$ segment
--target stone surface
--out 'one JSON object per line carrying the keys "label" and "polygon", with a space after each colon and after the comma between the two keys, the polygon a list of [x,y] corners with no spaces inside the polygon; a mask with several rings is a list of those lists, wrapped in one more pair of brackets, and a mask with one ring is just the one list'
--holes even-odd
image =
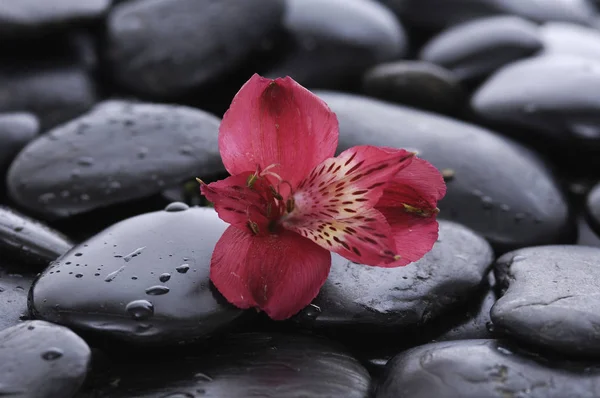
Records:
{"label": "stone surface", "polygon": [[546,246],[521,249],[504,255],[498,259],[495,265],[496,274],[500,287],[505,293],[495,304],[491,311],[491,318],[495,328],[530,344],[538,345],[570,355],[586,355],[600,357],[600,249],[580,246]]}
{"label": "stone surface", "polygon": [[283,1],[248,0],[244,1],[230,0],[215,1],[211,0],[133,0],[116,5],[109,14],[107,23],[106,54],[110,62],[114,79],[123,86],[142,94],[163,98],[182,95],[226,73],[236,69],[280,27],[284,6]]}
{"label": "stone surface", "polygon": [[454,25],[461,22],[499,14],[514,14],[537,22],[556,21],[563,21],[581,24],[593,24],[597,13],[596,9],[589,0],[546,0],[542,2],[535,0],[379,0],[389,6],[404,20],[412,25],[432,29],[438,29]]}
{"label": "stone surface", "polygon": [[450,114],[460,113],[463,109],[466,96],[455,75],[450,71],[431,63],[415,61],[396,61],[378,65],[367,72],[363,78],[363,92],[367,95],[380,99],[439,113]]}
{"label": "stone surface", "polygon": [[63,125],[59,126],[30,143],[14,161],[8,175],[9,193],[18,204],[44,216],[51,217],[62,217],[88,211],[113,204],[142,198],[158,193],[167,186],[195,177],[218,172],[223,169],[218,150],[217,138],[220,119],[203,111],[185,107],[159,104],[134,103],[123,101],[107,101],[98,105],[89,113]]}
{"label": "stone surface", "polygon": [[426,44],[420,53],[420,59],[439,65],[451,70],[460,81],[476,81],[487,76],[501,67],[514,61],[530,56],[542,48],[542,43],[536,24],[515,16],[499,16],[475,20],[457,25],[441,33]]}
{"label": "stone surface", "polygon": [[[164,211],[148,213],[125,220],[105,230],[74,248],[58,259],[54,265],[45,270],[32,288],[30,308],[35,317],[137,344],[170,344],[197,338],[203,338],[226,328],[242,315],[242,311],[228,304],[209,281],[209,263],[214,246],[227,225],[219,219],[214,209],[200,208],[189,208],[184,203],[170,204]],[[166,273],[171,277],[164,281]]]}
{"label": "stone surface", "polygon": [[439,316],[458,303],[463,302],[480,287],[493,260],[493,253],[488,243],[482,238],[461,225],[441,220],[440,225],[439,240],[431,251],[420,260],[404,267],[392,268],[372,267],[354,263],[335,254],[332,256],[333,262],[329,277],[314,301],[296,316],[296,320],[301,324],[318,329],[323,328],[349,332],[365,331],[370,333],[396,331],[406,328],[416,328]]}
{"label": "stone surface", "polygon": [[518,353],[508,342],[492,340],[465,340],[437,343],[421,346],[399,354],[387,364],[386,374],[382,377],[378,386],[375,398],[396,398],[400,397],[423,398],[506,398],[510,397],[545,398],[562,398],[566,397],[593,398],[600,394],[600,368],[591,364],[567,363],[558,359],[546,361],[541,358]]}
{"label": "stone surface", "polygon": [[12,113],[0,114],[0,192],[4,191],[4,177],[10,164],[14,158],[23,147],[39,133],[39,123],[36,117],[28,113],[19,112],[21,113]]}
{"label": "stone surface", "polygon": [[553,22],[545,24],[539,28],[539,33],[543,43],[543,49],[539,55],[567,54],[580,56],[600,61],[600,33],[597,29],[573,24],[557,22]]}
{"label": "stone surface", "polygon": [[[76,396],[80,398],[104,397],[121,398],[135,397],[140,398],[189,398],[196,397],[219,398],[274,397],[299,398],[303,397],[326,398],[340,397],[349,398],[366,398],[370,396],[370,376],[360,363],[337,344],[323,339],[296,334],[258,333],[233,334],[213,344],[211,349],[200,352],[188,352],[184,358],[165,358],[159,361],[140,361],[133,358],[116,360],[107,378],[92,380],[87,390]],[[120,383],[110,383],[117,378]]]}
{"label": "stone surface", "polygon": [[13,266],[11,267],[6,266],[4,256],[1,264],[0,262],[0,331],[13,326],[19,323],[22,317],[27,316],[27,294],[33,281],[33,275],[28,273],[26,274],[20,274],[14,273],[22,267]]}
{"label": "stone surface", "polygon": [[430,113],[354,95],[322,91],[317,91],[318,95],[325,100],[337,116],[340,123],[340,150],[356,145],[375,145],[405,148],[418,151],[419,155],[444,172],[447,178],[448,193],[439,205],[441,210],[440,217],[457,221],[479,232],[491,242],[495,249],[501,252],[538,244],[571,243],[576,239],[574,221],[569,218],[567,204],[555,181],[537,155],[512,141],[480,127]]}
{"label": "stone surface", "polygon": [[33,265],[44,268],[51,262],[70,249],[74,245],[71,241],[60,233],[39,222],[9,208],[0,205],[0,251],[3,259],[10,257],[17,261],[20,264]]}
{"label": "stone surface", "polygon": [[55,398],[68,398],[73,397],[83,383],[89,366],[91,355],[90,349],[82,339],[67,328],[41,321],[26,321],[19,325],[0,331],[0,392],[0,396],[16,397]]}
{"label": "stone surface", "polygon": [[600,184],[597,184],[588,195],[586,202],[586,213],[590,226],[596,233],[596,234],[600,235]]}
{"label": "stone surface", "polygon": [[372,0],[287,0],[284,21],[284,27],[292,39],[285,56],[266,75],[273,77],[282,77],[288,75],[307,87],[331,88],[351,84],[359,78],[362,72],[377,63],[402,57],[407,50],[407,39],[402,25],[389,10]]}
{"label": "stone surface", "polygon": [[21,38],[25,36],[39,36],[57,28],[67,28],[77,23],[81,24],[96,19],[100,19],[110,6],[111,0],[56,0],[49,2],[34,0],[20,0],[16,1],[6,1],[0,2],[0,38],[4,39],[11,38]]}

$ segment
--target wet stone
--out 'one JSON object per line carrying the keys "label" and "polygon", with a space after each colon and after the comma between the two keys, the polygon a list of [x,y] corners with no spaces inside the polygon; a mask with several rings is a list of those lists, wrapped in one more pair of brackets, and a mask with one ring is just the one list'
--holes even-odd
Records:
{"label": "wet stone", "polygon": [[567,397],[592,398],[600,396],[600,367],[593,364],[570,363],[560,359],[547,360],[518,351],[508,342],[493,340],[466,340],[435,343],[417,347],[399,354],[387,364],[385,375],[380,379],[374,398],[396,398],[400,397],[423,398],[484,398],[506,398],[510,397],[545,398],[563,398]]}
{"label": "wet stone", "polygon": [[147,197],[160,192],[168,185],[175,184],[193,177],[216,173],[223,168],[218,151],[217,138],[220,119],[203,111],[182,106],[136,103],[121,101],[107,101],[98,105],[85,115],[53,129],[32,142],[18,155],[12,165],[7,179],[10,194],[16,202],[46,217],[63,217],[119,203]]}
{"label": "wet stone", "polygon": [[[250,395],[258,397],[365,398],[370,397],[371,380],[368,373],[361,364],[336,343],[324,339],[296,334],[256,333],[230,335],[211,344],[211,349],[204,349],[200,352],[187,352],[184,358],[164,358],[160,360],[138,361],[134,359],[116,359],[106,378],[92,378],[86,390],[77,398],[91,398],[99,395],[114,398],[128,398],[134,396],[140,398],[194,398],[198,397],[225,398],[245,398]],[[117,378],[120,383],[109,383]]]}
{"label": "wet stone", "polygon": [[0,331],[0,392],[0,396],[17,397],[56,398],[69,398],[74,396],[84,382],[88,369],[91,357],[90,349],[84,340],[67,328],[42,321],[26,321],[16,326]]}
{"label": "wet stone", "polygon": [[434,112],[446,114],[456,114],[461,112],[465,103],[465,94],[456,77],[451,71],[431,63],[415,61],[397,61],[378,65],[367,72],[363,79],[363,92],[367,95],[380,99]]}
{"label": "wet stone", "polygon": [[[571,55],[550,55],[512,63],[499,70],[474,94],[471,104],[476,114],[485,121],[509,127],[523,129],[533,136],[573,150],[580,149],[597,151],[600,147],[600,100],[596,95],[600,87],[600,62]],[[596,152],[579,153],[581,160],[587,157],[597,158]]]}
{"label": "wet stone", "polygon": [[5,1],[0,4],[0,39],[10,39],[43,35],[53,30],[68,28],[75,24],[84,24],[101,18],[110,6],[111,0],[55,0],[49,2],[34,0],[20,0],[16,1]]}
{"label": "wet stone", "polygon": [[580,246],[546,246],[522,249],[504,255],[496,261],[495,270],[500,286],[505,293],[496,303],[490,311],[495,330],[500,330],[515,338],[533,345],[537,345],[569,355],[600,357],[600,268],[600,249]]}
{"label": "wet stone", "polygon": [[283,1],[238,0],[158,0],[152,1],[132,0],[116,5],[110,12],[107,23],[106,52],[114,79],[123,86],[139,93],[154,97],[166,98],[182,95],[224,74],[235,70],[280,27],[284,6]]}
{"label": "wet stone", "polygon": [[487,272],[493,260],[493,253],[488,243],[482,238],[468,229],[456,223],[441,221],[439,239],[431,251],[420,260],[404,267],[392,268],[371,267],[351,262],[335,254],[332,256],[333,262],[329,277],[315,300],[295,317],[297,322],[311,328],[350,332],[362,331],[372,333],[397,331],[409,328],[416,328],[436,318],[458,303],[462,303],[483,284]]}
{"label": "wet stone", "polygon": [[292,39],[282,60],[265,74],[270,77],[283,77],[289,75],[305,87],[335,88],[355,83],[366,69],[378,63],[400,58],[406,53],[408,44],[403,26],[387,8],[373,0],[287,0],[284,21],[284,28]]}
{"label": "wet stone", "polygon": [[538,29],[543,43],[543,50],[539,55],[555,55],[560,54],[575,55],[600,61],[600,30],[574,24],[555,22],[545,24]]}
{"label": "wet stone", "polygon": [[15,272],[23,272],[26,270],[20,270],[20,267],[13,265],[8,267],[4,258],[0,264],[0,330],[6,329],[19,323],[21,319],[27,315],[27,295],[35,275],[28,273],[19,274]]}
{"label": "wet stone", "polygon": [[51,262],[69,250],[74,245],[71,241],[59,232],[52,229],[44,224],[7,207],[0,206],[0,251],[3,259],[10,257],[20,263],[44,268]]}
{"label": "wet stone", "polygon": [[437,64],[451,70],[459,81],[473,82],[482,79],[501,67],[512,62],[529,56],[540,50],[542,46],[537,26],[531,22],[515,16],[501,16],[475,20],[455,26],[441,33],[424,46],[420,54],[420,59],[432,63]]}
{"label": "wet stone", "polygon": [[[159,211],[130,218],[116,224],[77,246],[61,257],[43,273],[32,288],[30,310],[38,318],[138,344],[170,344],[209,336],[230,327],[244,312],[228,304],[209,281],[209,263],[214,246],[227,225],[220,220],[213,209],[191,208],[183,211]],[[165,272],[171,275],[167,281],[160,281]]]}
{"label": "wet stone", "polygon": [[34,115],[27,113],[21,112],[19,113],[12,113],[0,114],[0,192],[4,191],[4,177],[9,167],[11,162],[21,149],[39,133],[39,123],[37,119]]}
{"label": "wet stone", "polygon": [[480,127],[431,113],[350,94],[321,91],[317,94],[326,102],[337,115],[340,125],[340,151],[356,145],[369,145],[388,146],[416,150],[422,158],[428,160],[447,177],[448,192],[439,205],[441,218],[456,221],[471,228],[485,237],[497,251],[502,252],[533,245],[557,243],[572,243],[575,239],[575,223],[569,216],[567,204],[555,180],[542,162],[539,156],[513,141]]}

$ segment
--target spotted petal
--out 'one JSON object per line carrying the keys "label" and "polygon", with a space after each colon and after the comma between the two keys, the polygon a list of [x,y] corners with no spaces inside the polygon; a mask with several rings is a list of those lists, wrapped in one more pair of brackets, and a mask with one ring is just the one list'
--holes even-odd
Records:
{"label": "spotted petal", "polygon": [[240,308],[258,308],[266,312],[272,319],[279,320],[286,319],[297,313],[314,299],[327,278],[331,263],[331,256],[328,251],[293,232],[285,231],[279,235],[257,236],[230,226],[224,233],[216,245],[211,261],[210,277],[216,287],[230,303]]}

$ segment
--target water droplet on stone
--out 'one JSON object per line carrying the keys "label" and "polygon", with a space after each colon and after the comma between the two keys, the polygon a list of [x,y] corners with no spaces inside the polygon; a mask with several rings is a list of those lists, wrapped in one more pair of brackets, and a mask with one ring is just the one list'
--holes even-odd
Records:
{"label": "water droplet on stone", "polygon": [[180,273],[184,274],[188,271],[190,267],[189,264],[183,264],[175,268],[178,273]]}
{"label": "water droplet on stone", "polygon": [[512,258],[512,263],[524,261],[526,258],[525,256],[521,255],[516,255],[516,256]]}
{"label": "water droplet on stone", "polygon": [[90,200],[90,196],[87,194],[82,194],[81,193],[80,198],[82,201],[86,201]]}
{"label": "water droplet on stone", "polygon": [[166,206],[165,211],[170,212],[175,212],[184,211],[189,209],[189,207],[187,204],[180,202],[173,202]]}
{"label": "water droplet on stone", "polygon": [[522,221],[526,216],[524,213],[518,213],[516,214],[515,214],[514,218],[517,223]]}
{"label": "water droplet on stone", "polygon": [[171,290],[166,286],[157,285],[148,288],[145,290],[146,294],[151,295],[161,295],[166,294]]}
{"label": "water droplet on stone", "polygon": [[506,204],[501,204],[500,207],[501,210],[505,212],[511,211],[510,210],[510,206]]}
{"label": "water droplet on stone", "polygon": [[142,159],[146,157],[148,153],[148,148],[144,147],[140,147],[138,151],[137,156],[138,158]]}
{"label": "water droplet on stone", "polygon": [[82,166],[92,166],[94,163],[94,159],[90,157],[86,156],[85,157],[81,157],[77,160],[77,164],[81,165]]}
{"label": "water droplet on stone", "polygon": [[55,199],[56,195],[53,193],[44,193],[38,197],[38,201],[41,203],[46,204]]}
{"label": "water droplet on stone", "polygon": [[171,276],[169,273],[164,273],[159,276],[159,280],[164,283],[170,280]]}
{"label": "water droplet on stone", "polygon": [[41,357],[45,360],[51,361],[54,360],[61,358],[63,355],[63,351],[58,348],[53,347],[47,350],[41,354]]}
{"label": "water droplet on stone", "polygon": [[493,204],[493,201],[491,197],[487,196],[483,196],[481,199],[482,204],[485,209],[489,209],[492,208]]}
{"label": "water droplet on stone", "polygon": [[503,347],[499,346],[497,347],[496,347],[498,351],[502,353],[503,354],[508,355],[512,355],[513,353],[509,350]]}
{"label": "water droplet on stone", "polygon": [[153,304],[146,300],[137,300],[127,303],[126,310],[130,315],[133,319],[140,320],[144,320],[149,318],[153,316],[154,312],[154,308]]}
{"label": "water droplet on stone", "polygon": [[179,152],[184,155],[192,155],[194,152],[192,147],[188,145],[181,146]]}
{"label": "water droplet on stone", "polygon": [[160,398],[195,398],[194,395],[187,393],[175,392],[177,393],[171,393]]}
{"label": "water droplet on stone", "polygon": [[108,183],[108,187],[111,189],[120,189],[122,184],[117,181],[111,181]]}
{"label": "water droplet on stone", "polygon": [[79,253],[75,253],[74,256],[79,257],[83,255],[82,253],[78,252]]}
{"label": "water droplet on stone", "polygon": [[77,278],[81,278],[84,276],[81,274],[76,274],[75,277]]}

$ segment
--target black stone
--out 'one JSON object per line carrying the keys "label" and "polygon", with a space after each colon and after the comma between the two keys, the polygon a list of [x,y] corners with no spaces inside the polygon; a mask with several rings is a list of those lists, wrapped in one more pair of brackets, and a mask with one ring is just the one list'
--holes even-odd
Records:
{"label": "black stone", "polygon": [[[198,353],[189,351],[184,358],[137,360],[133,356],[128,359],[116,359],[106,378],[96,378],[78,398],[106,397],[117,398],[192,398],[196,397],[219,398],[238,398],[255,397],[366,398],[370,396],[371,380],[368,373],[360,363],[337,344],[324,339],[294,334],[256,333],[246,333],[229,336],[213,344],[211,349]],[[110,382],[119,379],[119,384]]]}
{"label": "black stone", "polygon": [[562,21],[592,25],[597,13],[596,8],[587,0],[546,0],[542,2],[534,0],[499,1],[497,0],[380,0],[396,12],[403,20],[412,25],[434,30],[454,25],[462,22],[494,15],[514,14],[537,22],[556,21]]}
{"label": "black stone", "polygon": [[88,369],[91,357],[90,349],[84,340],[67,328],[41,321],[27,321],[0,332],[0,396],[30,398],[69,398],[74,396],[84,382]]}
{"label": "black stone", "polygon": [[542,141],[549,141],[557,145],[575,150],[580,148],[587,151],[576,154],[581,160],[587,157],[597,157],[597,152],[600,148],[600,99],[596,94],[600,88],[600,62],[571,55],[549,55],[526,60],[522,60],[506,66],[495,73],[474,95],[471,102],[472,107],[478,116],[487,122],[525,130]]}
{"label": "black stone", "polygon": [[314,301],[296,316],[296,320],[301,324],[318,329],[334,329],[338,331],[353,332],[360,331],[372,333],[396,331],[406,328],[416,328],[439,316],[458,303],[463,302],[480,287],[493,260],[493,254],[490,246],[484,239],[461,225],[441,220],[440,225],[439,240],[430,251],[420,260],[404,267],[392,268],[372,267],[354,263],[334,253],[332,267],[327,281]]}
{"label": "black stone", "polygon": [[543,50],[540,55],[562,54],[576,55],[595,60],[600,61],[600,33],[597,29],[573,24],[556,22],[553,22],[545,24],[539,28],[539,33],[543,43]]}
{"label": "black stone", "polygon": [[17,1],[3,1],[0,5],[0,39],[2,40],[44,35],[54,30],[70,28],[75,24],[83,24],[95,20],[100,19],[110,6],[111,0],[54,0],[50,2],[35,0],[19,0]]}
{"label": "black stone", "polygon": [[4,191],[4,177],[13,159],[24,146],[38,134],[39,130],[39,122],[35,116],[27,113],[9,113],[5,114],[0,114],[0,192]]}
{"label": "black stone", "polygon": [[284,27],[291,37],[291,44],[284,58],[265,74],[270,77],[281,77],[289,75],[306,87],[335,88],[350,85],[358,80],[366,69],[378,63],[402,57],[407,52],[407,40],[404,29],[391,11],[372,0],[287,0]]}
{"label": "black stone", "polygon": [[[30,310],[38,318],[137,344],[168,344],[204,337],[220,331],[233,324],[244,312],[232,306],[223,298],[209,281],[209,265],[214,246],[227,225],[220,220],[213,209],[177,207],[171,204],[167,210],[140,215],[118,223],[77,246],[61,257],[41,275],[31,290]],[[166,273],[170,274],[169,281],[161,282],[159,278]]]}
{"label": "black stone", "polygon": [[19,323],[21,319],[27,316],[27,295],[30,287],[33,281],[33,275],[29,274],[20,274],[14,273],[21,267],[13,266],[9,268],[4,265],[4,258],[2,263],[0,263],[0,330],[11,327]]}
{"label": "black stone", "polygon": [[369,70],[363,78],[363,90],[366,95],[384,100],[435,112],[453,115],[461,112],[465,104],[465,94],[456,77],[451,71],[431,63],[415,61],[397,61],[379,65]]}
{"label": "black stone", "polygon": [[596,234],[600,235],[600,184],[597,184],[588,195],[586,202],[586,207],[587,219],[591,228],[596,232]]}
{"label": "black stone", "polygon": [[504,255],[498,259],[495,265],[496,276],[501,289],[506,293],[492,306],[491,317],[495,329],[503,331],[525,342],[565,353],[564,354],[600,357],[600,249],[581,246],[545,246],[521,249]]}
{"label": "black stone", "polygon": [[59,126],[30,143],[13,162],[7,178],[9,193],[18,204],[44,216],[51,217],[63,217],[118,203],[146,197],[158,193],[167,186],[198,176],[218,172],[223,168],[218,150],[217,138],[220,119],[201,110],[171,105],[135,103],[121,101],[106,101],[96,106],[91,112],[66,124]]}
{"label": "black stone", "polygon": [[0,252],[3,258],[10,257],[19,263],[44,267],[69,250],[74,245],[71,241],[60,233],[37,221],[4,206],[0,206]]}
{"label": "black stone", "polygon": [[429,62],[440,65],[454,72],[455,76],[461,81],[472,82],[478,81],[503,66],[517,60],[530,56],[542,48],[542,44],[537,26],[531,22],[515,16],[500,16],[476,20],[455,26],[441,33],[435,37],[421,50],[420,59]]}
{"label": "black stone", "polygon": [[244,0],[157,0],[153,1],[133,0],[116,5],[109,14],[107,24],[106,51],[114,79],[123,86],[139,93],[160,98],[180,96],[237,68],[280,27],[284,6],[282,1]]}
{"label": "black stone", "polygon": [[506,342],[494,340],[465,340],[463,341],[442,342],[421,346],[399,354],[388,363],[386,371],[377,388],[375,398],[397,398],[401,397],[422,398],[506,398],[510,397],[545,398],[563,398],[567,397],[594,398],[600,395],[600,367],[588,364],[567,363],[559,359],[545,360],[516,351],[514,347]]}
{"label": "black stone", "polygon": [[555,181],[537,155],[509,139],[500,136],[480,127],[430,113],[354,95],[322,91],[317,93],[337,115],[340,123],[340,150],[357,145],[374,145],[406,148],[418,151],[421,157],[431,162],[447,176],[448,193],[440,203],[440,217],[456,221],[469,227],[487,238],[495,249],[501,252],[539,244],[570,243],[575,240],[575,223],[569,216],[567,204]]}

